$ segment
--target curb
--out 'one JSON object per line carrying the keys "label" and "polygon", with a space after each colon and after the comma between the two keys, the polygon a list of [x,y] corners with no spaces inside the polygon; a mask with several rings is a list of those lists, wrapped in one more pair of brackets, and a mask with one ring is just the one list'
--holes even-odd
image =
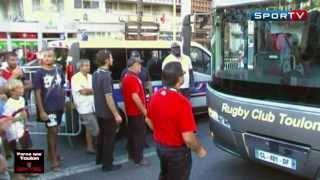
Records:
{"label": "curb", "polygon": [[[39,177],[31,178],[33,180],[51,180],[69,176],[81,173],[92,171],[102,168],[102,165],[96,165],[95,161],[91,161],[91,162],[74,166],[69,167],[61,170],[62,171],[57,172],[53,172],[51,171],[41,175]],[[123,164],[128,162],[129,161],[126,153],[125,155],[121,155],[115,158],[114,164]],[[145,153],[144,152],[144,157],[151,157],[156,155],[156,151],[155,148],[151,148],[150,150]]]}

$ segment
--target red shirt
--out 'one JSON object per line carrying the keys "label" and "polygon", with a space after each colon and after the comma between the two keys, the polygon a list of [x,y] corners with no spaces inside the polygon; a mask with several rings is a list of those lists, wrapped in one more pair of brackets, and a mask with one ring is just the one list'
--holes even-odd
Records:
{"label": "red shirt", "polygon": [[5,80],[9,80],[12,75],[12,71],[10,71],[10,70],[6,68],[7,69],[2,69],[1,71],[1,75]]}
{"label": "red shirt", "polygon": [[153,132],[153,137],[158,143],[170,146],[178,146],[185,145],[182,135],[182,133],[187,132],[191,132],[196,131],[197,128],[192,111],[192,107],[189,100],[179,93],[173,90],[165,89],[163,88],[155,93],[151,98],[148,111],[148,116],[151,120],[153,124],[154,131]]}
{"label": "red shirt", "polygon": [[145,95],[142,83],[138,76],[131,72],[128,72],[124,77],[122,80],[122,92],[124,100],[125,108],[126,112],[128,116],[135,116],[142,115],[142,113],[138,108],[135,102],[133,101],[132,96],[133,93],[137,93],[141,100],[144,105],[146,104],[145,101]]}

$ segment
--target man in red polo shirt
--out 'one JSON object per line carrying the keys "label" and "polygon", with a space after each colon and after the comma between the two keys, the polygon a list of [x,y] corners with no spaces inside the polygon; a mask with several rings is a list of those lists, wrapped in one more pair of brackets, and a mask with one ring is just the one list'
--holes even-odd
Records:
{"label": "man in red polo shirt", "polygon": [[143,152],[145,141],[146,126],[145,125],[145,117],[147,112],[145,102],[145,95],[143,86],[142,82],[137,75],[141,72],[141,59],[137,57],[129,57],[131,58],[127,61],[128,71],[125,75],[122,80],[122,90],[126,112],[128,117],[128,149],[129,159],[133,160],[135,164],[140,165],[147,165],[150,163],[145,159],[143,157]]}
{"label": "man in red polo shirt", "polygon": [[180,62],[170,62],[164,66],[162,73],[162,78],[165,88],[158,90],[152,97],[148,109],[148,114],[147,123],[153,130],[153,137],[157,145],[157,151],[160,162],[161,172],[160,170],[159,180],[188,180],[190,175],[192,163],[191,154],[191,149],[201,158],[207,155],[207,151],[199,142],[194,132],[197,130],[196,125],[192,111],[192,107],[188,99],[179,92],[180,87],[183,83],[184,79],[184,74]]}

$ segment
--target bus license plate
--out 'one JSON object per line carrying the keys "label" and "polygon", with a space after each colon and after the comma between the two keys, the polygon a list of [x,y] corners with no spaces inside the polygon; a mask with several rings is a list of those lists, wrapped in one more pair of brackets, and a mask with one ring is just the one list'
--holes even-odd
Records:
{"label": "bus license plate", "polygon": [[257,149],[255,149],[255,157],[260,160],[268,162],[274,164],[291,169],[296,170],[297,164],[295,159],[290,158],[279,155],[272,153]]}

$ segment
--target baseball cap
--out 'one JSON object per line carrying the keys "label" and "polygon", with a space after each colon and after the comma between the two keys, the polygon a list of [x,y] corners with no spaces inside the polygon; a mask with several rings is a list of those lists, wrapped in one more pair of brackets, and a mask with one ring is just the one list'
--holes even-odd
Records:
{"label": "baseball cap", "polygon": [[143,61],[139,58],[135,57],[132,57],[128,59],[127,63],[127,67],[129,67],[136,63],[140,63],[140,65]]}
{"label": "baseball cap", "polygon": [[180,44],[176,42],[174,42],[171,44],[171,48],[175,48],[180,47]]}
{"label": "baseball cap", "polygon": [[139,51],[135,50],[133,50],[130,55],[130,57],[142,58],[141,57]]}

